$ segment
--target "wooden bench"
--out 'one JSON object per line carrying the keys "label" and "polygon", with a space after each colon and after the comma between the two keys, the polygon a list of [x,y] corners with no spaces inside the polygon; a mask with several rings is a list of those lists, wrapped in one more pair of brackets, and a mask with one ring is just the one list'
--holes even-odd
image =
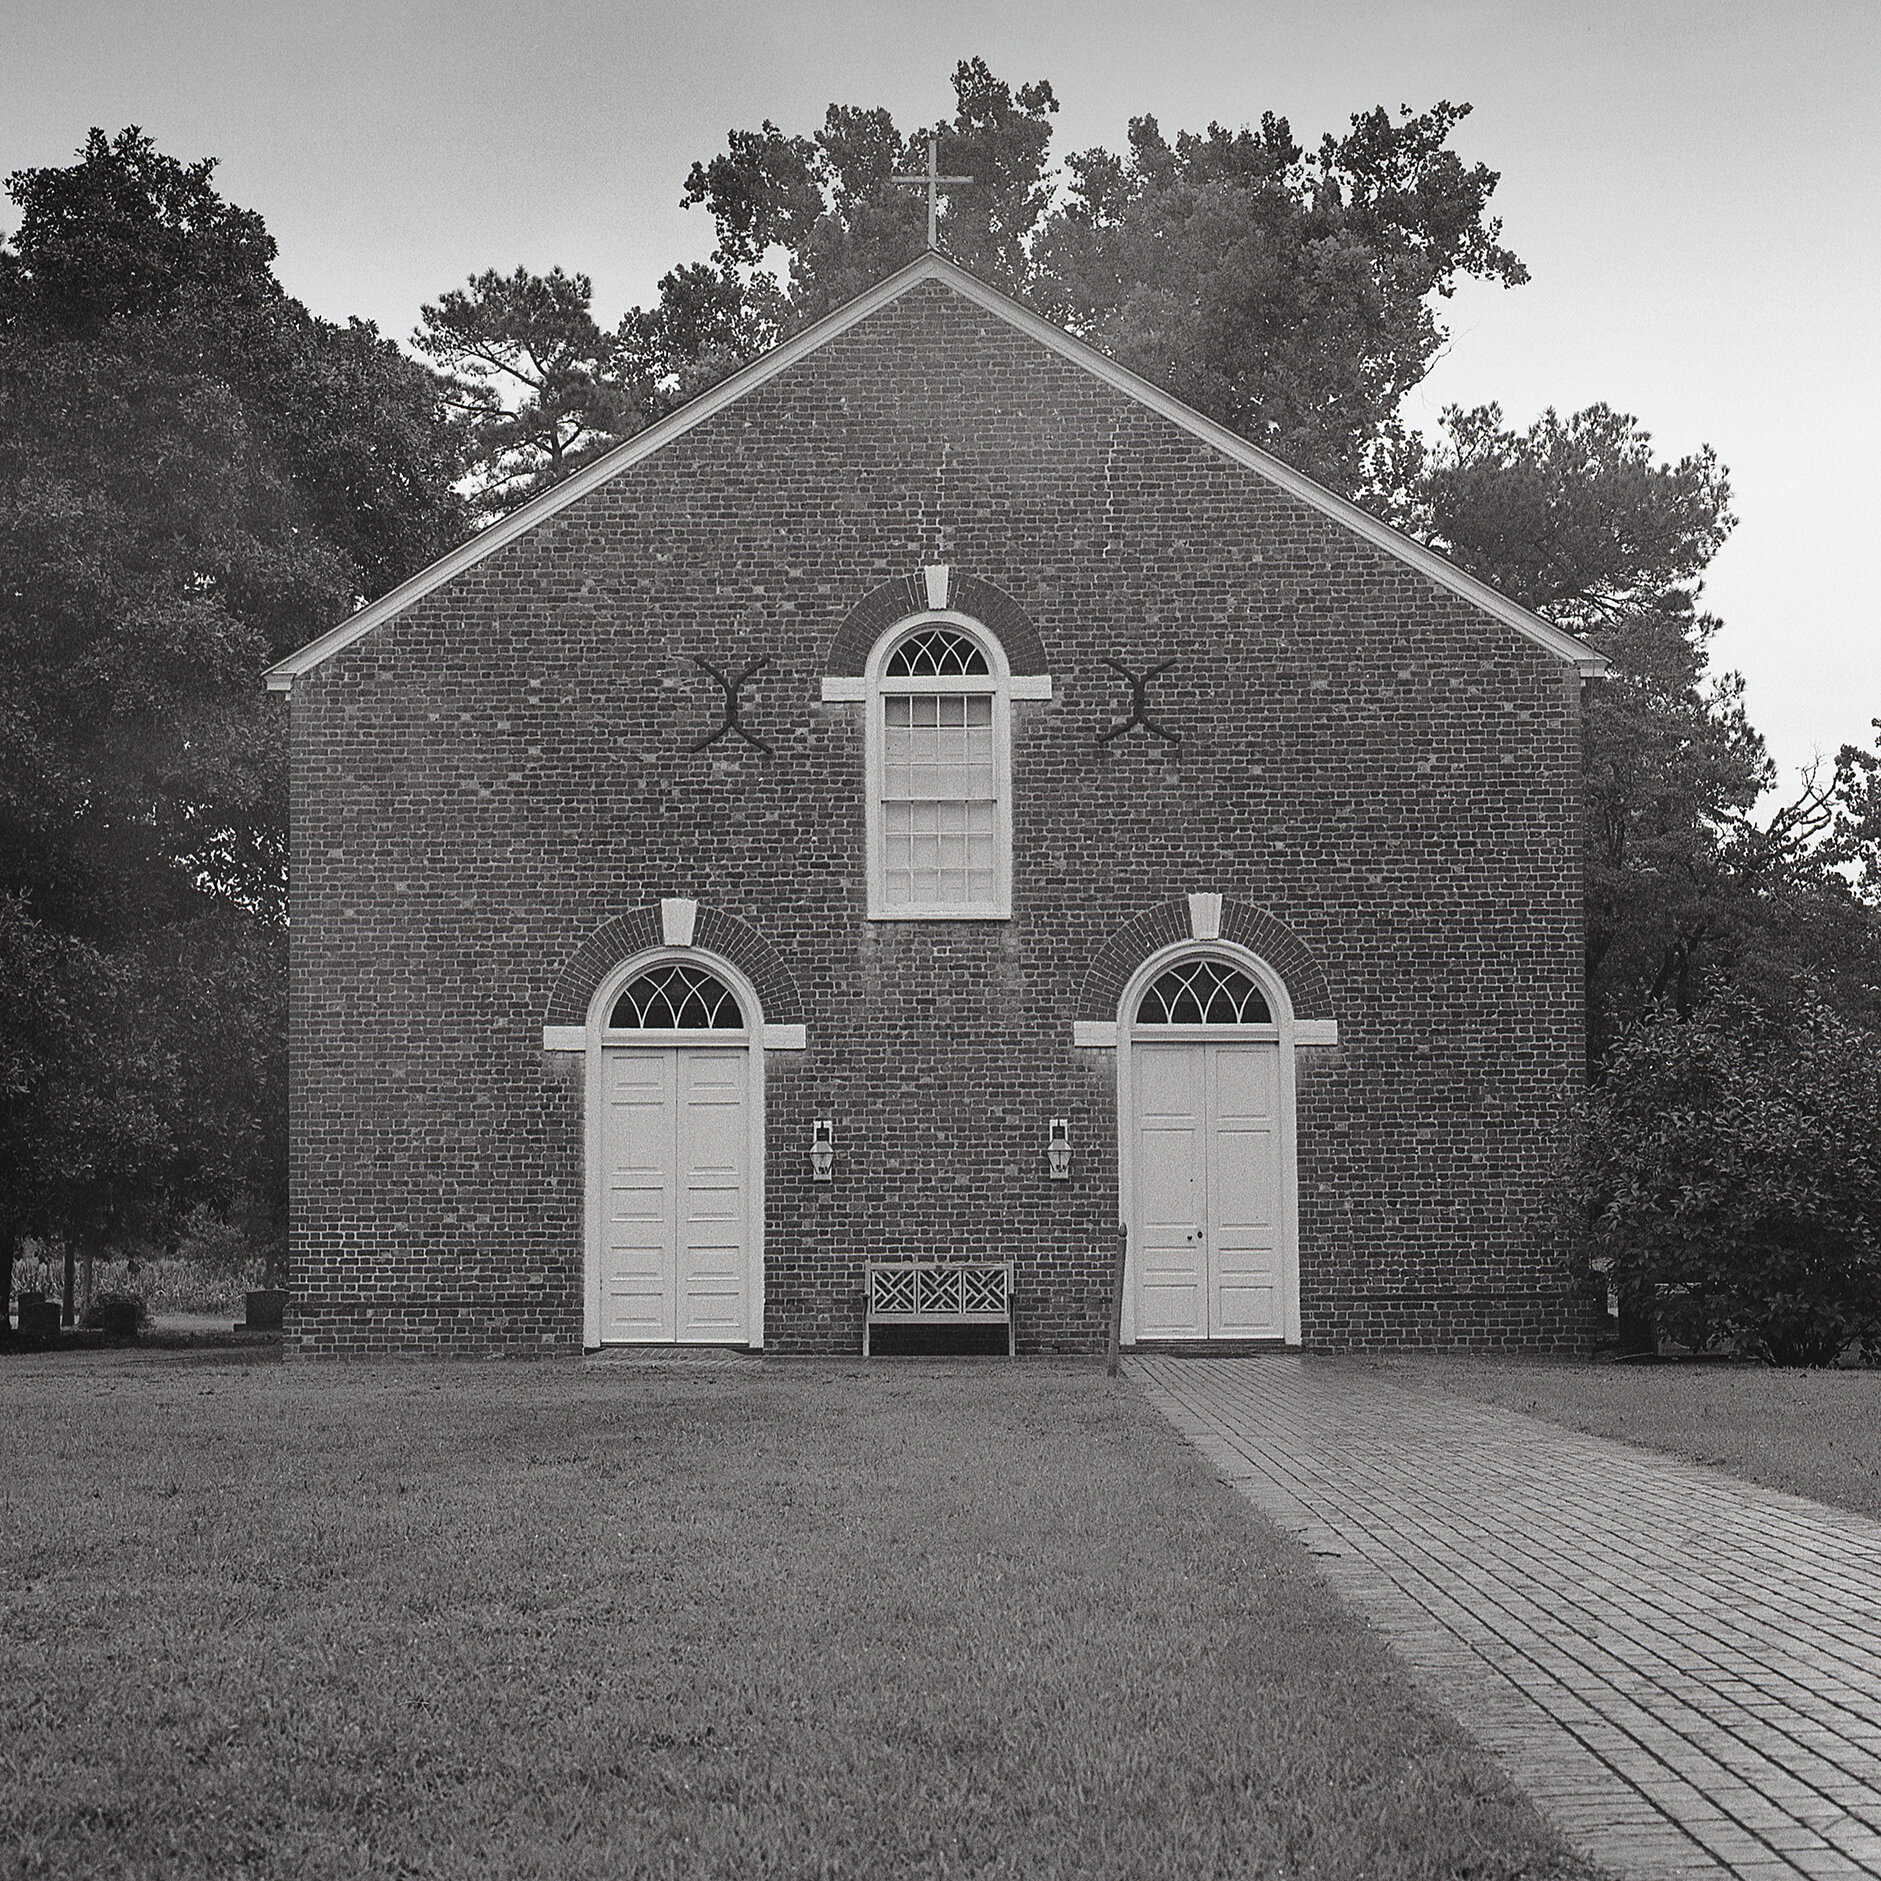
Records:
{"label": "wooden bench", "polygon": [[866,1261],[866,1306],[862,1353],[870,1356],[872,1327],[881,1325],[1006,1325],[1009,1358],[1017,1352],[1013,1307],[1013,1263],[1009,1261]]}

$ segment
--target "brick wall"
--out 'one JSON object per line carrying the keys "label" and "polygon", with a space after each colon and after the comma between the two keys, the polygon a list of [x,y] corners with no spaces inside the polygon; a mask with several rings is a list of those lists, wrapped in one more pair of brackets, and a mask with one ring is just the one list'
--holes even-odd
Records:
{"label": "brick wall", "polygon": [[[680,894],[750,926],[802,1005],[809,1051],[768,1055],[767,1344],[787,1352],[856,1348],[864,1255],[1004,1250],[1018,1258],[1022,1349],[1092,1349],[1103,1340],[1117,1204],[1114,1058],[1070,1043],[1088,971],[1120,929],[1192,890],[1218,890],[1293,936],[1340,1025],[1340,1047],[1299,1054],[1301,1302],[1308,1345],[1557,1343],[1576,1334],[1547,1227],[1547,1175],[1581,1054],[1576,679],[1551,655],[936,283],[926,282],[299,679],[293,711],[292,1337],[304,1352],[574,1353],[583,1325],[581,1065],[542,1053],[540,1028],[596,932]],[[876,924],[865,919],[862,707],[819,700],[843,624],[869,593],[938,561],[1002,593],[1037,629],[1054,697],[1013,704],[1013,917],[1008,923]],[[774,756],[729,739],[693,756],[722,696],[691,655],[734,667],[766,654],[743,714]],[[1174,654],[1150,704],[1184,742],[1095,741],[1130,703],[1104,655],[1137,670]],[[836,1119],[837,1180],[810,1182],[811,1117]],[[1046,1118],[1071,1117],[1073,1179],[1046,1179]]]}

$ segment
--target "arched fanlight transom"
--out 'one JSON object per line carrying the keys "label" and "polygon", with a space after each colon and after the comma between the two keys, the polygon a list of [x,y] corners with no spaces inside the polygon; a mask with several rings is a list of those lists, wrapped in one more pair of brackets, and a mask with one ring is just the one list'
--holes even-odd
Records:
{"label": "arched fanlight transom", "polygon": [[909,633],[892,649],[883,672],[886,678],[991,676],[985,651],[970,637],[943,626],[932,626]]}
{"label": "arched fanlight transom", "polygon": [[633,979],[618,996],[608,1021],[610,1030],[716,1030],[741,1028],[746,1023],[734,992],[710,972],[678,961],[654,966]]}
{"label": "arched fanlight transom", "polygon": [[1200,957],[1178,963],[1159,975],[1144,993],[1135,1018],[1138,1025],[1223,1025],[1272,1023],[1269,1007],[1259,988],[1243,971],[1227,963]]}

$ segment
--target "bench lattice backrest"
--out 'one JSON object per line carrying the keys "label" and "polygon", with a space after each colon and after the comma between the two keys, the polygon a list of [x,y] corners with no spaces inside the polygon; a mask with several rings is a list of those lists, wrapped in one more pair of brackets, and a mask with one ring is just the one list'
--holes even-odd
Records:
{"label": "bench lattice backrest", "polygon": [[1010,1309],[1012,1266],[1011,1262],[899,1262],[867,1262],[869,1316],[874,1319],[1006,1319]]}

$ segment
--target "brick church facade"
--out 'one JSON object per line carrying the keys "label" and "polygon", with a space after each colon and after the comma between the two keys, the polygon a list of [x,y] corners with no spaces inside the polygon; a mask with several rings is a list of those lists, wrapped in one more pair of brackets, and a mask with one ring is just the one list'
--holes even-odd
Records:
{"label": "brick church facade", "polygon": [[1367,1346],[1538,1346],[1576,1342],[1584,1324],[1549,1231],[1549,1185],[1582,1055],[1579,693],[1597,655],[930,254],[355,615],[269,674],[290,697],[292,758],[290,1347],[303,1353],[572,1354],[609,1343],[729,1343],[794,1354],[859,1348],[865,1258],[996,1256],[1013,1261],[1018,1349],[1094,1351],[1105,1341],[1119,1221],[1128,1225],[1125,1341]]}

